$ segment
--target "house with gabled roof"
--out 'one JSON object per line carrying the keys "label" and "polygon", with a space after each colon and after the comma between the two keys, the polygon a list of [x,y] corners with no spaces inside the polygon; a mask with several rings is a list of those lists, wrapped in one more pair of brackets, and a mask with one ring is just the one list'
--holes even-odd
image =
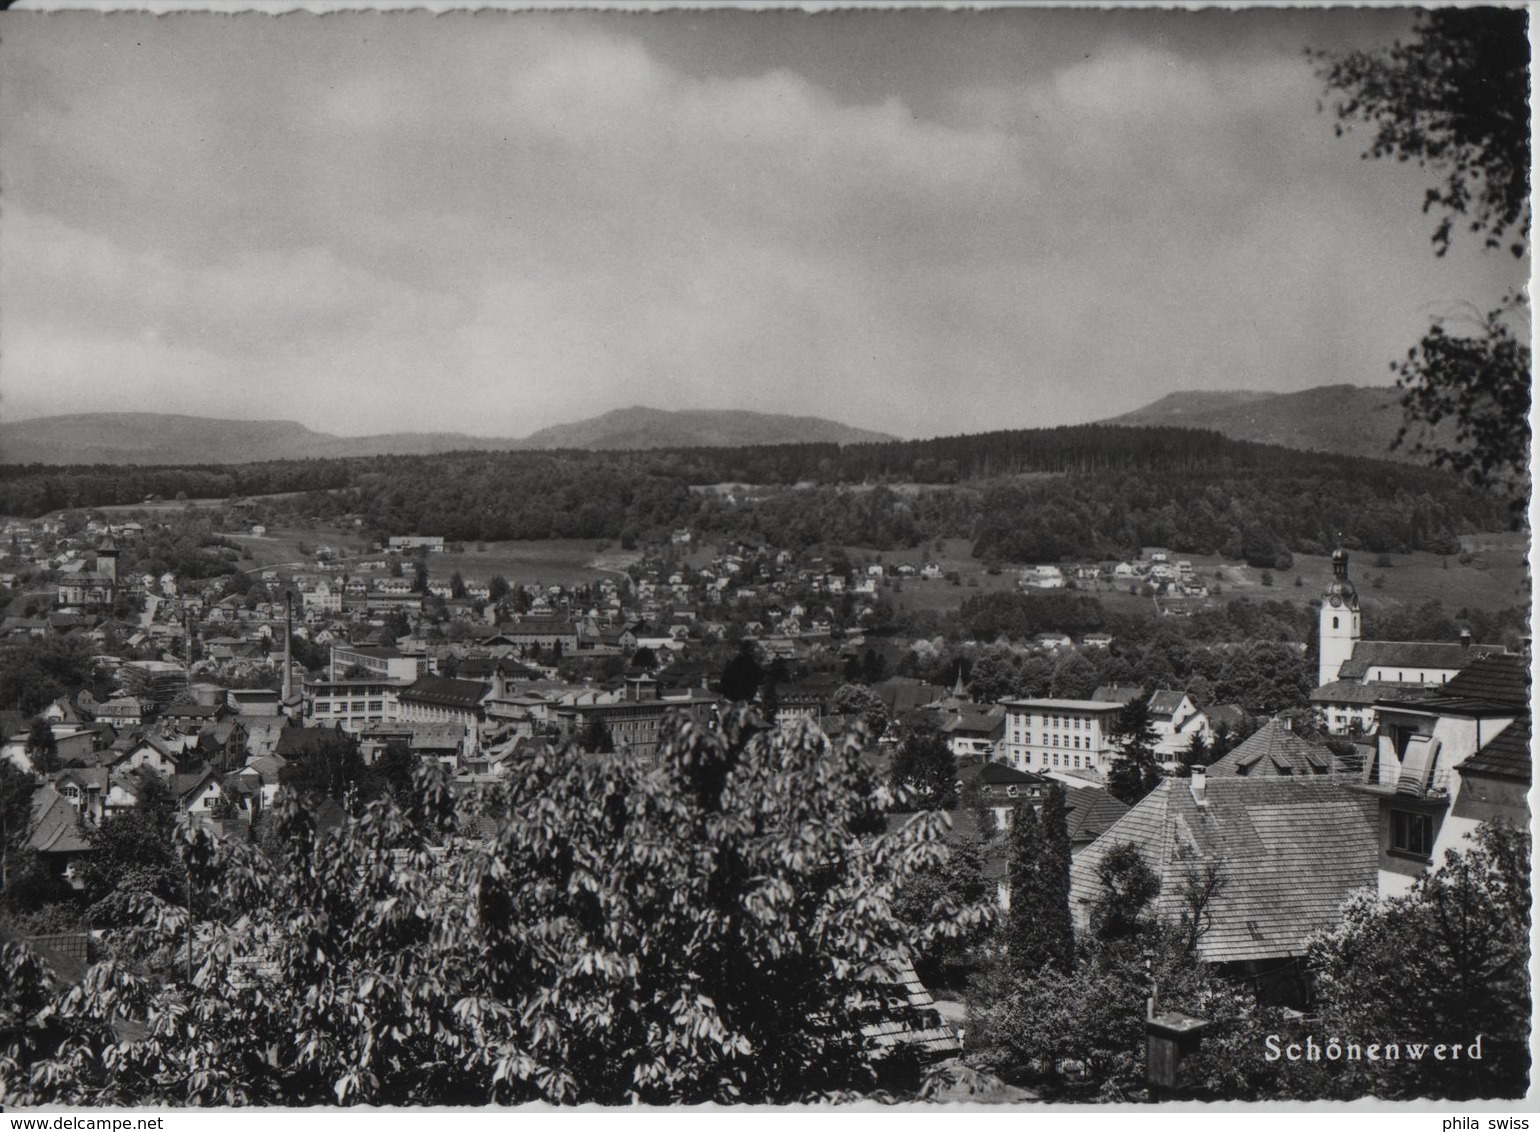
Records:
{"label": "house with gabled roof", "polygon": [[1422,873],[1439,862],[1445,849],[1457,847],[1481,822],[1502,818],[1528,824],[1527,785],[1519,788],[1519,778],[1527,779],[1530,718],[1529,657],[1504,653],[1479,657],[1436,691],[1416,700],[1385,701],[1377,705],[1380,721],[1375,747],[1366,762],[1357,788],[1376,801],[1379,808],[1379,889],[1384,896],[1404,894]]}
{"label": "house with gabled roof", "polygon": [[30,821],[25,844],[74,887],[83,887],[73,874],[76,863],[94,850],[90,838],[92,828],[74,804],[51,783],[46,783],[32,793]]}
{"label": "house with gabled roof", "polygon": [[197,772],[174,775],[171,781],[172,791],[181,810],[196,817],[211,817],[219,802],[227,796],[219,775],[213,768],[206,766]]}
{"label": "house with gabled roof", "polygon": [[[1149,717],[1157,739],[1155,751],[1160,761],[1169,762],[1177,760],[1191,749],[1193,737],[1199,734],[1205,743],[1213,739],[1209,718],[1185,690],[1157,689],[1148,696]],[[1092,693],[1092,700],[1124,706],[1145,695],[1141,686],[1109,684],[1098,686]]]}
{"label": "house with gabled roof", "polygon": [[121,770],[147,769],[168,778],[178,773],[183,752],[181,745],[171,743],[161,737],[150,735],[139,740],[129,751],[127,755],[116,763],[116,767]]}
{"label": "house with gabled roof", "polygon": [[108,771],[102,767],[69,767],[58,772],[50,778],[52,785],[77,811],[89,824],[100,824],[105,817],[105,808],[108,789]]}
{"label": "house with gabled roof", "polygon": [[1342,903],[1358,891],[1375,888],[1378,854],[1375,803],[1339,777],[1208,776],[1197,767],[1191,779],[1167,778],[1071,862],[1071,909],[1078,931],[1090,930],[1092,912],[1104,892],[1099,869],[1116,846],[1131,844],[1161,882],[1153,914],[1171,925],[1196,924],[1197,956],[1235,975],[1253,978],[1273,995],[1294,999],[1304,991],[1300,962],[1310,935],[1338,924]]}

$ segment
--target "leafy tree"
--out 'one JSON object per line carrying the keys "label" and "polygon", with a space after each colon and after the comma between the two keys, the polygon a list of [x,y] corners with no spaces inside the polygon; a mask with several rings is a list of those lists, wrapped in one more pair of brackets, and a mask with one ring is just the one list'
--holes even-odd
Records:
{"label": "leafy tree", "polygon": [[884,701],[868,687],[850,682],[837,689],[831,703],[832,710],[837,714],[848,715],[857,715],[873,735],[880,735],[886,730],[889,720],[888,710]]}
{"label": "leafy tree", "polygon": [[0,709],[19,710],[29,716],[36,715],[56,699],[90,682],[93,669],[89,650],[83,638],[72,636],[11,641],[0,646]]}
{"label": "leafy tree", "polygon": [[339,729],[307,728],[307,744],[302,753],[292,759],[279,772],[280,785],[311,801],[329,798],[352,807],[375,798],[384,790],[384,784],[379,772],[363,763],[357,741]]}
{"label": "leafy tree", "polygon": [[887,675],[888,663],[886,657],[874,648],[868,646],[862,658],[860,673],[860,678],[864,683],[871,684],[880,683]]}
{"label": "leafy tree", "polygon": [[[1424,211],[1440,215],[1432,239],[1437,256],[1448,253],[1457,221],[1493,249],[1506,245],[1516,258],[1527,253],[1531,213],[1530,194],[1529,46],[1524,9],[1462,6],[1418,11],[1415,39],[1380,50],[1315,55],[1327,92],[1333,97],[1339,135],[1360,120],[1376,131],[1366,157],[1414,161],[1437,172],[1442,179],[1425,193]],[[1500,484],[1514,491],[1518,510],[1527,496],[1530,348],[1514,333],[1512,321],[1527,324],[1526,303],[1512,293],[1499,309],[1477,317],[1475,335],[1452,336],[1440,319],[1396,368],[1407,421],[1395,443],[1404,443],[1414,426],[1454,422],[1456,444],[1450,447],[1417,441],[1413,447],[1483,486]]]}
{"label": "leafy tree", "polygon": [[650,671],[655,670],[658,666],[658,658],[656,652],[650,647],[644,646],[637,649],[630,658],[632,666]]}
{"label": "leafy tree", "polygon": [[[944,863],[917,871],[899,889],[894,905],[895,914],[917,932],[941,915],[962,914],[964,910],[988,906],[995,886],[984,875],[983,843],[978,838],[968,837],[950,841],[950,857]],[[978,920],[973,929],[951,937],[936,937],[919,952],[915,969],[928,987],[946,986],[953,981],[948,968],[965,962],[969,950],[983,942],[994,922],[992,918]]]}
{"label": "leafy tree", "polygon": [[25,746],[26,752],[36,773],[45,777],[54,773],[60,767],[57,744],[50,723],[40,715],[31,720]]}
{"label": "leafy tree", "polygon": [[[1157,985],[1162,1005],[1205,1017],[1209,1022],[1200,1051],[1186,1065],[1195,1082],[1189,1094],[1202,1099],[1310,1098],[1329,1095],[1330,1083],[1307,1067],[1270,1064],[1259,1054],[1268,1035],[1289,1035],[1291,1024],[1278,1009],[1260,1007],[1251,988],[1228,982],[1196,959],[1178,932],[1156,922],[1148,911],[1159,890],[1158,880],[1131,844],[1109,852],[1100,874],[1104,891],[1095,904],[1090,932],[1071,971],[1047,965],[1025,974],[1001,965],[988,970],[970,987],[968,1032],[975,1062],[987,1070],[1031,1077],[1044,1097],[1112,1101],[1145,1100],[1146,1002]],[[1080,1070],[1073,1079],[1060,1074],[1068,1063]]]}
{"label": "leafy tree", "polygon": [[510,584],[504,576],[498,574],[492,576],[489,582],[489,600],[493,602],[500,602],[510,594]]}
{"label": "leafy tree", "polygon": [[1125,842],[1114,846],[1104,857],[1097,874],[1103,890],[1092,911],[1092,926],[1098,940],[1111,941],[1138,937],[1151,925],[1146,913],[1160,890],[1160,880],[1133,844]]}
{"label": "leafy tree", "polygon": [[[897,895],[916,874],[946,864],[940,815],[919,814],[895,832],[883,832],[888,793],[861,764],[858,742],[833,746],[812,726],[759,731],[744,710],[716,730],[687,726],[665,741],[656,767],[538,754],[487,808],[500,827],[490,842],[449,841],[459,825],[449,778],[433,763],[419,769],[411,815],[381,797],[331,833],[317,833],[306,809],[287,793],[275,811],[285,830],[271,859],[238,838],[211,843],[199,828],[186,830],[184,859],[209,912],[195,927],[192,987],[165,986],[117,961],[97,965],[79,990],[49,996],[25,947],[0,948],[0,990],[13,1011],[0,1096],[2,1104],[368,1104],[797,1102],[915,1089],[913,1065],[878,1053],[862,1028],[912,1012],[892,988],[891,965],[942,937],[975,930],[989,909],[965,908],[915,927],[892,912]],[[186,917],[147,899],[143,947],[183,938]],[[155,1019],[153,1039],[118,1044],[106,1023],[116,1012]]]}
{"label": "leafy tree", "polygon": [[460,571],[456,570],[452,574],[450,582],[451,592],[451,597],[457,599],[466,598],[467,592],[465,583]]}
{"label": "leafy tree", "polygon": [[1096,687],[1098,674],[1090,661],[1078,651],[1071,651],[1056,663],[1053,671],[1050,693],[1053,698],[1088,699]]}
{"label": "leafy tree", "polygon": [[1440,172],[1443,182],[1427,191],[1423,211],[1442,213],[1432,239],[1439,256],[1448,252],[1457,217],[1490,248],[1499,248],[1506,237],[1515,257],[1525,254],[1530,221],[1529,52],[1525,14],[1521,8],[1430,8],[1417,13],[1416,39],[1384,49],[1333,54],[1313,51],[1328,93],[1338,98],[1333,107],[1339,136],[1361,119],[1377,130],[1366,157],[1411,160]]}
{"label": "leafy tree", "polygon": [[1340,926],[1310,941],[1309,960],[1316,973],[1323,1022],[1345,1037],[1395,1034],[1397,1038],[1483,1044],[1480,1060],[1352,1063],[1352,1089],[1388,1098],[1439,1097],[1460,1099],[1522,1096],[1526,1090],[1530,1067],[1530,845],[1528,832],[1499,823],[1480,826],[1470,846],[1449,852],[1439,869],[1419,877],[1408,895],[1380,902],[1364,896],[1349,905]]}
{"label": "leafy tree", "polygon": [[1126,704],[1112,722],[1109,732],[1118,747],[1107,776],[1107,788],[1113,796],[1131,806],[1151,792],[1159,784],[1160,772],[1155,756],[1155,747],[1158,739],[1150,713],[1148,697],[1135,697]]}
{"label": "leafy tree", "polygon": [[14,854],[22,852],[26,842],[31,816],[31,801],[39,781],[7,759],[0,759],[0,893],[8,887],[9,868]]}
{"label": "leafy tree", "polygon": [[1529,417],[1532,349],[1518,338],[1511,321],[1525,315],[1520,300],[1510,299],[1504,306],[1473,318],[1473,333],[1451,333],[1448,319],[1438,321],[1395,368],[1407,422],[1398,434],[1396,444],[1405,444],[1418,423],[1435,426],[1447,421],[1453,424],[1455,442],[1447,445],[1419,437],[1411,441],[1411,450],[1430,455],[1436,465],[1451,469],[1481,488],[1499,487],[1514,496],[1513,507],[1519,511],[1528,497]]}
{"label": "leafy tree", "polygon": [[94,851],[81,863],[80,874],[92,924],[112,927],[135,922],[134,903],[150,895],[169,904],[184,904],[185,873],[175,848],[176,807],[167,787],[157,776],[143,775],[138,804],[115,815],[88,833]]}
{"label": "leafy tree", "polygon": [[945,737],[931,721],[927,720],[906,727],[893,759],[890,776],[893,787],[904,792],[907,805],[914,809],[929,810],[950,810],[957,805],[956,777],[957,773],[956,760]]}
{"label": "leafy tree", "polygon": [[584,750],[595,753],[612,753],[615,749],[611,731],[601,716],[593,715],[584,728],[580,743]]}
{"label": "leafy tree", "polygon": [[405,741],[395,740],[388,743],[375,762],[374,769],[384,788],[399,809],[406,812],[410,809],[414,779],[420,758]]}
{"label": "leafy tree", "polygon": [[758,691],[763,681],[764,672],[755,656],[752,642],[745,641],[740,643],[739,652],[725,665],[717,687],[723,696],[740,703],[750,701]]}

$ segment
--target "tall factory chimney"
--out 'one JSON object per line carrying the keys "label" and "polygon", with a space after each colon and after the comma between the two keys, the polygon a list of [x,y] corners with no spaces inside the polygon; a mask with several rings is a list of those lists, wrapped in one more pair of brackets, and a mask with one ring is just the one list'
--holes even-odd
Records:
{"label": "tall factory chimney", "polygon": [[292,591],[285,591],[285,636],[283,652],[283,662],[284,666],[282,690],[282,710],[293,718],[294,714],[295,700],[292,675]]}

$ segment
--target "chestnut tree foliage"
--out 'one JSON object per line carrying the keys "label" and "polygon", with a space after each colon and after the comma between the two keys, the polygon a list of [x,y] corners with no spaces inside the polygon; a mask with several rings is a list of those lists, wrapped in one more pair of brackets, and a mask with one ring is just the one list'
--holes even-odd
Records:
{"label": "chestnut tree foliage", "polygon": [[0,1104],[222,1105],[782,1102],[862,1095],[915,1087],[914,1066],[875,1051],[862,1028],[913,1011],[893,990],[894,966],[940,938],[976,930],[991,915],[986,903],[966,906],[943,894],[924,923],[905,922],[892,909],[905,881],[946,864],[943,815],[923,812],[889,834],[882,818],[896,798],[861,765],[857,740],[833,745],[809,725],[764,731],[743,711],[712,728],[683,725],[653,761],[538,753],[474,817],[463,813],[441,769],[422,765],[406,809],[383,796],[337,828],[320,832],[298,801],[280,799],[269,856],[239,839],[212,841],[197,827],[183,828],[179,847],[192,881],[197,920],[146,891],[135,899],[143,925],[114,937],[113,952],[77,985],[52,992],[27,949],[7,944],[0,963]]}
{"label": "chestnut tree foliage", "polygon": [[1407,895],[1384,901],[1363,898],[1350,903],[1340,926],[1311,941],[1309,960],[1317,975],[1322,1020],[1334,1034],[1370,1041],[1389,1033],[1411,1040],[1459,1043],[1466,1049],[1481,1037],[1481,1059],[1353,1063],[1339,1084],[1346,1092],[1393,1098],[1440,1097],[1460,1099],[1524,1096],[1530,1069],[1531,984],[1530,979],[1531,848],[1528,831],[1495,823],[1481,826],[1466,847],[1449,851],[1438,869],[1419,877]]}

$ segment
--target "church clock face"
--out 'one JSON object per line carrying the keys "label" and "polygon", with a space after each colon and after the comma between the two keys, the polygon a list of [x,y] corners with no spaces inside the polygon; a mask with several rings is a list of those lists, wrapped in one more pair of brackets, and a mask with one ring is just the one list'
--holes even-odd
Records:
{"label": "church clock face", "polygon": [[1330,603],[1333,607],[1340,607],[1342,604],[1342,600],[1340,596],[1336,595],[1332,595],[1329,599]]}

